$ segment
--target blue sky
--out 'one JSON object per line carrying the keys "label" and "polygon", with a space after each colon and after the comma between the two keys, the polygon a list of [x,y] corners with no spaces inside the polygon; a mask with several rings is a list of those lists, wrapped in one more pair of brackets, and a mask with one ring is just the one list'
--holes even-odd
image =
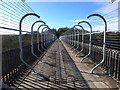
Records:
{"label": "blue sky", "polygon": [[[89,19],[86,19],[87,16],[91,14],[96,13],[100,14],[104,16],[107,22],[109,32],[110,31],[118,31],[118,17],[120,17],[120,13],[118,16],[118,11],[120,11],[120,9],[118,3],[120,0],[116,0],[116,2],[112,3],[107,2],[110,0],[81,0],[81,2],[76,2],[77,0],[68,0],[67,1],[63,0],[42,0],[26,0],[26,2],[24,3],[20,1],[22,0],[4,0],[6,1],[1,1],[0,12],[3,12],[1,13],[0,14],[0,26],[8,27],[10,28],[19,29],[19,22],[22,16],[29,12],[32,12],[33,9],[33,11],[41,16],[41,20],[45,21],[47,25],[49,25],[50,28],[55,28],[57,29],[63,27],[72,27],[82,20],[86,20],[87,21],[92,25],[93,29],[93,31],[103,31],[104,29],[104,25],[103,21],[99,18],[93,17]],[[22,28],[24,30],[31,31],[31,26],[38,18],[31,16],[32,17],[28,17],[24,20]],[[1,33],[3,34],[10,33],[10,34],[14,33],[15,34],[19,34],[16,32],[9,31],[1,29],[0,30],[0,35]],[[87,24],[82,24],[82,25],[85,29],[89,31],[89,26],[85,25]],[[39,23],[38,23],[34,26],[34,30],[37,30]],[[21,4],[19,3],[17,6],[14,2],[21,2]],[[9,1],[13,2],[12,5],[11,5],[11,4]],[[18,7],[18,5],[21,6],[22,4],[22,7]],[[7,4],[6,4],[2,2],[6,2]],[[29,8],[30,6],[32,9],[32,10]],[[101,1],[105,1],[106,2],[101,2]],[[65,1],[66,2],[61,2],[63,1]],[[18,10],[19,12],[15,11]],[[28,6],[26,4],[27,2]],[[7,5],[8,3],[10,5]],[[61,1],[59,2],[57,1]],[[52,1],[54,2],[51,2]]]}
{"label": "blue sky", "polygon": [[58,28],[56,29],[63,27],[71,27],[76,24],[77,24],[77,20],[84,19],[89,15],[96,12],[97,10],[101,8],[107,4],[106,2],[27,2],[27,3],[35,12],[36,13],[40,15],[42,20],[46,22],[49,26],[51,28]]}

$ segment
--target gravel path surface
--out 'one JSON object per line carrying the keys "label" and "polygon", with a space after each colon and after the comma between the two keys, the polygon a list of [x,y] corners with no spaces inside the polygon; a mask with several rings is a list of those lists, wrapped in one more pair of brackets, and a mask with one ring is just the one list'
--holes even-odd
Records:
{"label": "gravel path surface", "polygon": [[[53,45],[49,48],[47,52],[41,60],[43,61],[41,62],[40,62],[35,66],[35,70],[37,70],[42,77],[38,75],[33,72],[30,73],[22,83],[19,87],[19,89],[24,90],[30,90],[34,89],[45,90],[62,90],[67,89],[72,90],[84,88],[88,88],[88,84],[87,83],[76,66],[74,63],[74,62],[67,52],[63,45],[62,44],[60,40],[56,40]],[[45,81],[43,77],[49,78],[51,80],[49,81]]]}

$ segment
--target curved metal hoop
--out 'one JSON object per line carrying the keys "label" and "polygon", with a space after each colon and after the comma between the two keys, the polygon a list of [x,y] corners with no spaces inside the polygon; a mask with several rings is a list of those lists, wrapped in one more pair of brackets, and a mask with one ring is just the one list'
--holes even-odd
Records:
{"label": "curved metal hoop", "polygon": [[47,31],[50,30],[46,27],[44,35],[44,46],[46,50],[48,48],[46,47],[47,45],[46,46],[47,40],[47,33],[48,35]]}
{"label": "curved metal hoop", "polygon": [[[40,22],[42,23],[45,24],[45,22],[40,20],[34,22],[32,25],[32,27],[31,27],[31,52],[32,52],[32,54],[37,58],[40,58],[37,55],[35,55],[35,53],[34,53],[34,39],[33,38],[34,38],[34,32],[33,32],[33,27],[36,23]],[[38,32],[37,33],[38,33]],[[38,35],[38,34],[37,34]],[[38,39],[37,40],[38,40]],[[38,41],[37,42],[38,42]]]}
{"label": "curved metal hoop", "polygon": [[80,25],[74,25],[74,27],[78,26],[82,28],[82,47],[80,51],[80,52],[77,53],[76,56],[83,51],[84,47],[84,28]]}
{"label": "curved metal hoop", "polygon": [[[45,51],[46,50],[45,46],[46,40],[46,34],[45,33],[46,33],[46,29],[50,28],[47,26],[43,28],[41,33],[44,38],[42,39],[43,41],[42,47]],[[44,35],[43,32],[45,29],[45,31]]]}
{"label": "curved metal hoop", "polygon": [[[44,28],[43,27],[41,34],[41,40],[39,40],[39,34],[38,37],[38,41],[40,41],[41,43],[41,47],[44,51],[46,49],[44,48],[42,43],[43,41],[44,42],[43,38],[44,40],[43,36],[43,32]],[[38,29],[38,33],[39,31],[39,29],[43,26],[49,27],[47,26],[49,25],[43,24],[39,26]],[[41,52],[42,52],[40,49],[39,45],[38,47]]]}
{"label": "curved metal hoop", "polygon": [[105,60],[105,56],[106,52],[105,54],[106,44],[106,35],[107,27],[107,23],[104,17],[98,14],[93,14],[91,15],[90,15],[86,18],[89,18],[93,16],[97,16],[101,18],[104,22],[105,26],[104,33],[103,46],[103,58],[100,63],[95,66],[91,69],[90,73],[93,73],[94,70],[102,64]]}
{"label": "curved metal hoop", "polygon": [[20,58],[21,62],[27,66],[27,67],[31,69],[36,73],[36,72],[33,68],[33,67],[26,63],[23,59],[23,55],[22,42],[22,22],[24,18],[31,15],[31,16],[35,16],[39,18],[41,17],[34,13],[29,13],[25,15],[21,18],[21,19],[19,23],[19,42],[20,54]]}
{"label": "curved metal hoop", "polygon": [[19,23],[19,41],[20,55],[20,61],[25,65],[32,70],[33,70],[34,73],[38,73],[36,74],[39,75],[39,76],[44,78],[45,80],[49,81],[49,78],[46,77],[38,72],[30,65],[23,60],[23,55],[22,42],[22,22],[25,17],[30,16],[30,15],[35,16],[39,18],[40,18],[40,16],[34,13],[27,13],[29,14],[25,14],[21,19]]}
{"label": "curved metal hoop", "polygon": [[[75,42],[76,42],[77,42],[77,45],[76,49],[75,49],[76,51],[79,47],[79,30],[75,30],[78,31],[76,33],[76,37]],[[82,26],[80,25],[74,25],[73,28],[77,29],[76,26]],[[76,43],[74,44],[74,48],[75,46]],[[82,32],[84,32],[83,29]],[[83,33],[81,34],[83,35]],[[77,38],[77,41],[76,41],[76,40]],[[85,36],[83,36],[83,37],[84,37]],[[74,51],[73,50],[73,52],[74,52]]]}
{"label": "curved metal hoop", "polygon": [[92,27],[90,23],[86,21],[82,21],[77,24],[85,23],[89,25],[90,29],[90,30],[89,43],[89,51],[87,55],[82,58],[80,62],[81,62],[88,57],[91,53],[91,49],[92,43],[91,44],[92,40],[92,34],[91,36],[92,32]]}
{"label": "curved metal hoop", "polygon": [[42,36],[41,34],[41,38],[40,40],[39,34],[39,30],[42,26],[46,26],[46,24],[43,24],[39,26],[37,32],[38,32],[37,35],[38,46],[38,50],[42,53],[41,49],[40,51],[40,45],[41,47],[42,49],[42,45],[39,43],[42,43]]}

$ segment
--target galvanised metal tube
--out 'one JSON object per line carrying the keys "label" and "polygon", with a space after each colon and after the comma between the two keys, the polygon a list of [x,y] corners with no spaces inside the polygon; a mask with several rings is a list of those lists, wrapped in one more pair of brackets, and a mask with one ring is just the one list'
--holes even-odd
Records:
{"label": "galvanised metal tube", "polygon": [[89,18],[95,16],[100,17],[104,22],[105,26],[104,33],[103,46],[103,58],[100,63],[95,66],[91,69],[90,73],[93,73],[94,70],[102,64],[105,60],[105,55],[106,49],[105,51],[106,47],[106,35],[107,27],[107,23],[104,17],[98,14],[94,14],[90,15],[86,18]]}
{"label": "galvanised metal tube", "polygon": [[71,29],[72,35],[71,33],[72,39],[72,45],[73,47],[71,49],[75,48],[74,47],[74,41],[75,43],[74,38],[74,28]]}
{"label": "galvanised metal tube", "polygon": [[[46,40],[45,45],[46,47],[48,43],[49,44],[53,42],[56,38],[55,37],[55,32],[54,32],[49,28],[46,29],[49,31],[46,31]],[[49,36],[49,37],[48,38],[48,36]]]}
{"label": "galvanised metal tube", "polygon": [[[39,30],[42,26],[46,26],[46,24],[43,24],[39,26],[37,32],[38,32],[37,35],[38,33],[37,37],[38,45],[38,49],[42,54],[42,50],[41,52],[40,47],[41,46],[40,41],[42,43],[39,37]],[[42,39],[42,34],[41,37]]]}
{"label": "galvanised metal tube", "polygon": [[[37,47],[39,52],[42,53],[42,51],[40,49],[40,41],[39,37],[40,39],[39,35],[40,35],[39,31],[41,24],[38,28],[37,33]],[[47,24],[44,22],[42,23],[45,23],[41,25],[43,25]]]}
{"label": "galvanised metal tube", "polygon": [[82,28],[82,47],[80,51],[80,52],[77,53],[76,56],[83,51],[84,45],[84,28],[80,25],[75,25],[72,27],[74,27],[78,26]]}
{"label": "galvanised metal tube", "polygon": [[79,33],[80,35],[79,30],[77,30],[77,48],[76,49],[80,48],[79,47]]}
{"label": "galvanised metal tube", "polygon": [[92,38],[92,34],[91,36],[92,32],[92,27],[90,23],[86,21],[82,21],[77,24],[85,23],[89,25],[90,29],[90,30],[89,43],[89,51],[87,55],[82,58],[80,62],[81,62],[88,57],[91,53],[91,49],[92,43],[91,44]]}
{"label": "galvanised metal tube", "polygon": [[21,62],[27,66],[27,67],[31,69],[36,73],[36,72],[33,68],[32,66],[31,66],[23,60],[23,55],[22,42],[22,22],[24,18],[31,15],[32,16],[34,16],[39,18],[41,17],[34,13],[29,13],[25,15],[21,18],[21,19],[19,23],[19,42],[20,54],[20,58]]}
{"label": "galvanised metal tube", "polygon": [[[35,21],[32,25],[31,30],[31,51],[33,55],[37,58],[39,58],[36,54],[35,56],[34,49],[34,38],[33,40],[34,36],[33,28],[36,23],[40,22],[44,24],[46,23],[40,20],[37,20],[39,21]],[[38,31],[36,32],[38,33]],[[37,34],[37,35],[38,35],[39,34]]]}
{"label": "galvanised metal tube", "polygon": [[[46,46],[47,40],[47,31],[50,29],[46,28],[45,33],[44,45],[45,49],[47,45]],[[50,38],[50,37],[49,36],[49,38]]]}
{"label": "galvanised metal tube", "polygon": [[76,45],[76,30],[72,31],[74,32],[74,43],[73,47],[77,46]]}
{"label": "galvanised metal tube", "polygon": [[[75,24],[73,28],[77,29],[75,30],[77,31],[75,37],[76,35],[76,39],[78,39],[78,41],[75,42],[77,42],[77,46],[75,50],[77,50],[79,47],[79,42],[78,44],[79,39],[78,31],[79,31],[76,27],[76,26]],[[73,52],[74,52],[74,51],[73,50]]]}
{"label": "galvanised metal tube", "polygon": [[41,44],[42,46],[41,47],[45,50],[47,49],[44,48],[45,42],[45,38],[46,38],[44,33],[43,35],[43,30],[46,29],[50,28],[47,26],[45,27],[42,29],[42,33],[41,33],[43,37],[44,37],[42,41],[43,41],[43,44]]}
{"label": "galvanised metal tube", "polygon": [[34,13],[27,13],[29,14],[25,14],[21,19],[19,23],[19,41],[20,55],[20,61],[25,65],[32,70],[33,70],[34,73],[38,73],[36,74],[44,78],[44,80],[50,81],[49,78],[46,77],[38,72],[30,65],[23,60],[23,55],[22,42],[22,22],[25,17],[30,16],[35,16],[39,18],[41,17]]}
{"label": "galvanised metal tube", "polygon": [[[72,47],[74,44],[74,31],[72,31]],[[73,48],[74,48],[74,47],[73,46]]]}
{"label": "galvanised metal tube", "polygon": [[[41,47],[44,51],[45,50],[42,44],[43,44],[43,39],[42,41],[43,37],[42,34],[43,36],[43,30],[45,29],[42,29],[41,36],[41,40],[38,41],[41,41]],[[43,24],[38,27],[38,31],[39,33],[39,29],[43,26],[48,27],[48,25],[44,24]],[[39,39],[39,38],[38,37],[38,39]],[[42,52],[42,51],[41,50],[41,52]]]}

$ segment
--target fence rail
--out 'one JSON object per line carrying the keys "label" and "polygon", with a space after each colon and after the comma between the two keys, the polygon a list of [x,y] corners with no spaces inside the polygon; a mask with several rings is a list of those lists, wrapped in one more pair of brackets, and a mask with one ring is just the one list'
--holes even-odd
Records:
{"label": "fence rail", "polygon": [[[2,40],[3,40],[2,46],[3,44],[2,61],[2,82],[7,85],[11,87],[15,84],[19,85],[20,83],[17,82],[17,80],[21,79],[22,76],[26,76],[32,70],[40,76],[39,72],[35,71],[34,67],[39,60],[40,62],[40,56],[41,58],[43,52],[56,40],[56,36],[54,31],[49,28],[44,21],[38,20],[40,17],[39,15],[35,14],[33,10],[25,3],[24,3],[20,0],[0,0],[0,27],[0,31],[5,33],[7,30],[10,35],[3,36]],[[103,57],[104,56],[105,56],[105,60],[101,65],[101,66],[106,72],[108,74],[112,76],[117,80],[120,81],[120,32],[116,33],[111,32],[103,33],[90,33],[82,28],[81,30],[73,30],[73,27],[72,30],[67,31],[61,36],[62,40],[66,42],[71,45],[79,51],[80,49],[85,55],[89,53],[89,57],[95,65],[100,63]],[[33,27],[35,23],[39,23],[37,22],[41,22],[40,26],[35,28],[36,32],[33,31]],[[22,24],[22,20],[26,17],[31,15],[36,17],[30,17],[25,19],[23,23]],[[42,31],[40,34],[39,30],[42,26]],[[90,38],[92,38],[92,41],[89,41],[89,37]],[[99,15],[97,14],[93,14],[97,16]],[[14,32],[18,32],[14,34],[12,34]],[[32,30],[30,31],[25,31],[27,30]],[[102,52],[105,50],[105,53]],[[93,34],[91,36],[89,34]],[[83,26],[78,25],[81,27]],[[21,33],[25,32],[24,33],[24,34]],[[8,44],[8,45],[5,44],[9,43]],[[28,26],[33,26],[31,27]],[[92,27],[91,30],[92,32]],[[106,33],[106,38],[105,36]]]}
{"label": "fence rail", "polygon": [[[11,87],[15,84],[20,85],[18,84],[21,84],[16,81],[22,77],[20,76],[25,76],[32,70],[39,76],[45,78],[43,79],[47,79],[47,77],[43,77],[40,73],[35,70],[34,67],[39,60],[40,62],[40,59],[50,45],[56,40],[55,31],[51,30],[47,24],[43,21],[39,20],[40,16],[34,13],[34,12],[24,1],[24,3],[20,0],[9,0],[11,1],[5,0],[1,0],[0,3],[0,26],[0,31],[4,32],[3,33],[0,35],[2,35],[2,39],[3,40],[2,45],[3,45],[2,50],[3,48],[2,55],[2,80],[3,88],[10,87]],[[40,23],[38,27],[37,25],[34,29],[37,31],[33,31],[33,26],[38,22]],[[41,34],[39,30],[40,29],[42,30]],[[24,21],[23,23],[23,19],[25,19]],[[7,35],[4,35],[3,35],[2,34],[5,34]],[[27,17],[30,16],[29,18]],[[42,26],[41,24],[42,22]],[[31,25],[32,27],[30,27]],[[7,34],[6,33],[7,32],[8,32]]]}
{"label": "fence rail", "polygon": [[[101,68],[103,68],[106,72],[108,74],[112,76],[117,80],[120,81],[120,43],[118,41],[120,40],[114,40],[116,41],[111,40],[109,43],[109,41],[105,41],[107,42],[106,45],[106,51],[105,60],[103,64],[102,63]],[[102,46],[101,48],[102,44],[102,41],[99,45],[98,43],[100,42],[96,41],[93,41],[92,44],[91,54],[90,54],[89,58],[91,58],[91,59],[94,64],[98,64],[101,60],[103,55],[102,50]],[[76,40],[72,41],[71,40],[67,41],[67,39],[65,40],[63,40],[71,45],[71,42],[74,42],[76,47],[75,48],[77,47],[77,44],[79,44],[79,46],[78,50],[81,50],[82,45],[81,42]],[[84,47],[83,52],[85,55],[88,53],[89,49],[89,45],[88,43],[84,43]]]}
{"label": "fence rail", "polygon": [[[89,24],[90,28],[91,26],[91,30],[92,32],[92,27],[89,22],[85,21],[82,21],[77,24],[79,25],[75,25],[72,27],[75,27],[70,29],[72,30],[69,30],[62,34],[61,39],[62,40],[68,44],[69,44],[73,47],[71,48],[76,48],[74,49],[79,51],[78,52],[76,56],[80,53],[83,53],[85,55],[81,60],[80,62],[87,58],[91,58],[92,61],[95,66],[92,68],[90,73],[94,73],[92,72],[99,66],[105,70],[107,74],[112,76],[113,77],[117,80],[120,81],[120,32],[105,32],[107,31],[97,33],[89,32],[88,32],[80,25],[79,24],[84,22]],[[105,21],[104,17],[98,14],[93,14],[89,16],[100,16]],[[76,29],[75,26],[79,26],[83,29]],[[105,26],[105,30],[107,30],[107,23]]]}

